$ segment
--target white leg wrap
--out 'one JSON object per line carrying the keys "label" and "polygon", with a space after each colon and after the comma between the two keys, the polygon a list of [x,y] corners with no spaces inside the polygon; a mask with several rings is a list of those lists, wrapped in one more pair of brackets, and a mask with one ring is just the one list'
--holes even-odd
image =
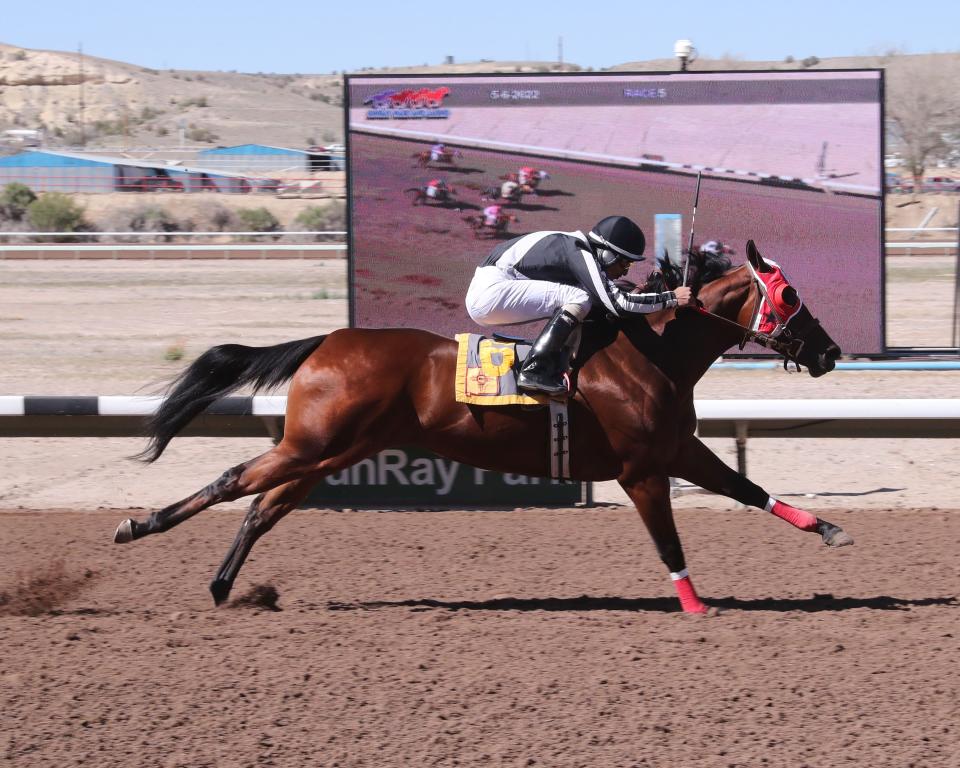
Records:
{"label": "white leg wrap", "polygon": [[689,575],[688,569],[686,568],[679,572],[671,572],[670,576],[673,581],[678,581],[688,577]]}

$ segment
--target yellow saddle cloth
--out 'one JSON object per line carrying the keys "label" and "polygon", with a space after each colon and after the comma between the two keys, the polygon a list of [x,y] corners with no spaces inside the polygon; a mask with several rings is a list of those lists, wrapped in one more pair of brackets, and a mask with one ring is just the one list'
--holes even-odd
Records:
{"label": "yellow saddle cloth", "polygon": [[541,405],[550,401],[547,396],[523,394],[516,385],[520,366],[530,348],[529,345],[506,342],[484,337],[478,334],[462,333],[455,336],[458,343],[458,356],[455,380],[455,397],[458,402],[481,405]]}

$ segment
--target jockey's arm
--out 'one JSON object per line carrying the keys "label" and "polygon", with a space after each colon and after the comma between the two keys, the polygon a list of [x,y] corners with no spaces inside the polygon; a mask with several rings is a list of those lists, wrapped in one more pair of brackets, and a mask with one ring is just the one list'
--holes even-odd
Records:
{"label": "jockey's arm", "polygon": [[678,297],[674,291],[667,291],[660,293],[629,293],[622,290],[612,282],[608,280],[607,285],[608,292],[613,303],[619,312],[638,314],[651,313],[678,306]]}

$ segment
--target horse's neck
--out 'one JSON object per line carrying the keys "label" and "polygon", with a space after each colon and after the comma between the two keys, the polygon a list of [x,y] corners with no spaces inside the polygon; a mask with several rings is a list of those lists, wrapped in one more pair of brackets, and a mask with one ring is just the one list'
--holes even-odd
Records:
{"label": "horse's neck", "polygon": [[698,296],[709,314],[691,313],[695,347],[701,352],[697,364],[694,368],[697,381],[706,371],[712,362],[733,346],[743,341],[757,297],[755,284],[748,270],[743,265],[730,271],[716,280],[703,286]]}
{"label": "horse's neck", "polygon": [[[625,346],[619,353],[622,358],[630,353],[627,347],[631,347],[653,363],[674,382],[678,389],[692,389],[714,361],[728,349],[741,341],[745,330],[741,324],[748,322],[754,296],[752,282],[746,270],[736,269],[704,286],[699,294],[709,314],[688,310],[669,310],[626,323],[621,328],[616,342]],[[725,323],[717,317],[730,321]]]}

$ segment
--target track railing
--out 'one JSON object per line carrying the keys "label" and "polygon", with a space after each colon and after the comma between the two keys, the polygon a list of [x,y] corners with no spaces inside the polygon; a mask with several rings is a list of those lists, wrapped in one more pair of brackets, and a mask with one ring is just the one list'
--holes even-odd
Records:
{"label": "track railing", "polygon": [[[698,434],[702,437],[728,437],[737,440],[738,468],[745,475],[748,438],[960,438],[960,398],[950,399],[898,399],[752,400],[697,400]],[[129,396],[0,396],[0,437],[142,437],[145,418],[156,411],[163,399],[159,397]],[[190,423],[181,434],[185,436],[258,437],[277,439],[282,435],[286,396],[227,397],[218,401]]]}

